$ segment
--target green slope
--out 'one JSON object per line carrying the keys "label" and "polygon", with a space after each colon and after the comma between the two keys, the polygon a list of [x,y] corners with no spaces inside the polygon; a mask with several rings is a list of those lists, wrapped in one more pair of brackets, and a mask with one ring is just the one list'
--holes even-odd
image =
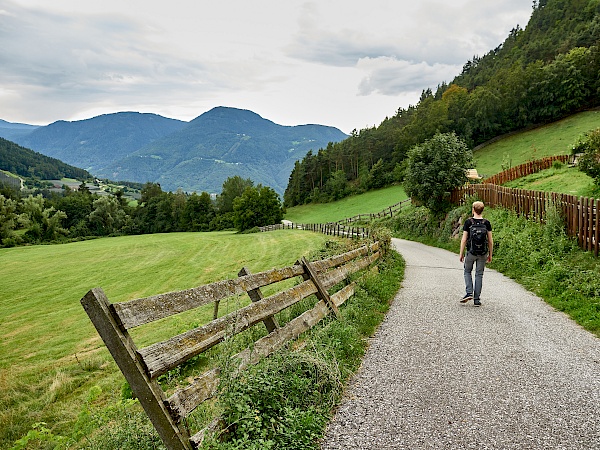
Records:
{"label": "green slope", "polygon": [[600,111],[595,110],[578,113],[562,120],[531,130],[517,133],[503,138],[474,151],[474,158],[479,175],[490,176],[503,171],[503,164],[513,167],[531,160],[539,159],[545,156],[551,156],[565,154],[570,154],[572,145],[583,134],[600,126]]}
{"label": "green slope", "polygon": [[401,186],[393,186],[345,198],[336,202],[317,204],[309,204],[288,208],[284,219],[297,223],[323,223],[336,221],[362,214],[376,213],[407,198],[405,191]]}

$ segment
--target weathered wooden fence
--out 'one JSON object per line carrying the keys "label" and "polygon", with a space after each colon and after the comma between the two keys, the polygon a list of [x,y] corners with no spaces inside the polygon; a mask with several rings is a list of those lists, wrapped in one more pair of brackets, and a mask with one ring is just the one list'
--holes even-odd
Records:
{"label": "weathered wooden fence", "polygon": [[[167,293],[120,303],[111,303],[101,288],[91,289],[81,301],[82,305],[151,421],[169,450],[192,450],[202,441],[204,429],[192,435],[185,420],[201,403],[215,395],[220,376],[220,369],[216,366],[197,377],[188,385],[178,389],[168,397],[158,382],[157,378],[230,337],[262,322],[269,333],[231,359],[236,373],[274,352],[312,327],[332,312],[338,317],[338,307],[354,294],[355,284],[351,282],[331,295],[329,290],[344,281],[352,274],[367,268],[379,258],[379,243],[374,243],[327,259],[310,262],[304,258],[292,266],[254,274],[243,268],[237,279],[225,280],[181,291]],[[248,305],[196,328],[143,348],[137,348],[129,332],[133,328],[217,302],[223,299],[247,293],[251,301]],[[275,315],[313,294],[317,297],[316,305],[282,327],[278,325]],[[260,288],[300,276],[303,281],[291,288],[264,298]]]}
{"label": "weathered wooden fence", "polygon": [[593,251],[595,256],[598,256],[599,248],[599,212],[600,201],[592,198],[574,196],[566,194],[518,189],[514,189],[487,183],[481,184],[468,185],[453,192],[453,199],[455,203],[461,203],[469,196],[476,196],[489,206],[499,206],[513,210],[517,213],[541,222],[545,221],[546,209],[549,203],[553,203],[561,212],[565,220],[567,234],[577,238],[579,246],[586,251]]}
{"label": "weathered wooden fence", "polygon": [[260,227],[258,229],[262,232],[273,231],[283,229],[298,229],[312,231],[334,236],[344,237],[352,239],[356,238],[357,239],[368,238],[371,234],[371,230],[366,227],[348,227],[336,222],[332,223],[318,224],[300,224],[288,222]]}
{"label": "weathered wooden fence", "polygon": [[541,159],[532,161],[513,167],[483,180],[483,183],[486,183],[500,185],[537,172],[550,168],[556,160],[565,163],[569,160],[569,155],[559,155],[555,156],[545,157]]}
{"label": "weathered wooden fence", "polygon": [[361,214],[348,218],[337,221],[336,223],[342,224],[347,223],[345,224],[356,222],[369,221],[380,218],[387,217],[392,217],[396,214],[405,206],[410,204],[411,200],[410,198],[393,205],[377,213]]}

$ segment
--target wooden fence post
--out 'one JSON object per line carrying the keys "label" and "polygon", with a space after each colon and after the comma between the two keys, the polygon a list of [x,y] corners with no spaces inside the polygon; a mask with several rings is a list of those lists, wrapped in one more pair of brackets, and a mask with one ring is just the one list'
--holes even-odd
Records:
{"label": "wooden fence post", "polygon": [[600,236],[599,235],[599,226],[600,222],[599,219],[600,213],[599,215],[600,200],[596,199],[595,203],[594,216],[594,257],[598,257],[599,248],[599,244],[598,241]]}
{"label": "wooden fence post", "polygon": [[214,303],[213,314],[213,320],[216,320],[218,317],[218,312],[219,308],[220,300],[216,300]]}
{"label": "wooden fence post", "polygon": [[[263,322],[269,333],[274,331],[279,328],[279,327],[274,317],[269,317],[265,319],[264,318]],[[264,297],[260,289],[261,288],[256,288],[247,292],[252,302],[257,302],[263,299]],[[244,267],[239,271],[238,276],[243,276],[251,274],[250,270],[246,267]]]}
{"label": "wooden fence post", "polygon": [[166,405],[166,399],[163,391],[156,381],[150,379],[137,357],[137,349],[126,330],[115,320],[108,300],[102,289],[97,288],[89,291],[81,300],[82,305],[129,384],[131,388],[165,444],[169,450],[191,450],[189,438],[177,425],[168,411]]}
{"label": "wooden fence post", "polygon": [[331,299],[326,289],[322,285],[316,274],[306,257],[303,257],[301,261],[302,265],[304,266],[306,279],[310,279],[314,284],[317,289],[317,293],[315,294],[319,300],[323,300],[330,310],[333,311],[336,316],[339,320],[341,317],[338,309],[335,303]]}

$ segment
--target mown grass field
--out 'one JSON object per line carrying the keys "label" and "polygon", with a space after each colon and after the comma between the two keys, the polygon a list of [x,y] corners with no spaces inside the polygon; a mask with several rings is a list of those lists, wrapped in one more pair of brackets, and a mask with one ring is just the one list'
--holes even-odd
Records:
{"label": "mown grass field", "polygon": [[581,135],[600,126],[600,111],[588,111],[573,115],[560,121],[553,123],[528,131],[509,136],[486,146],[474,152],[476,167],[480,175],[491,176],[502,171],[503,164],[509,164],[513,167],[534,159],[539,159],[545,156],[551,156],[565,154],[570,154],[572,146]]}
{"label": "mown grass field", "polygon": [[297,223],[322,223],[333,222],[360,214],[377,213],[392,205],[408,198],[402,186],[392,186],[385,188],[368,192],[363,194],[345,198],[336,202],[321,204],[312,204],[297,206],[292,208],[288,208],[284,219]]}
{"label": "mown grass field", "polygon": [[[209,233],[179,233],[108,238],[67,244],[0,249],[0,266],[3,272],[0,287],[0,449],[8,448],[36,424],[44,421],[54,434],[70,435],[73,431],[73,425],[92,388],[103,392],[93,401],[100,406],[120,397],[120,390],[124,380],[105,348],[79,302],[90,288],[102,287],[112,303],[195,286],[236,276],[241,267],[246,266],[253,272],[289,265],[302,256],[308,256],[323,246],[328,236],[293,230],[284,230],[276,233],[240,235],[229,232]],[[209,320],[212,310],[204,312],[205,317],[194,317],[195,321]],[[155,340],[150,331],[142,332],[142,339]]]}
{"label": "mown grass field", "polygon": [[547,169],[531,175],[506,183],[505,186],[513,188],[569,194],[577,196],[592,197],[596,198],[600,196],[600,192],[594,183],[593,179],[581,171],[576,167],[571,167],[565,166]]}

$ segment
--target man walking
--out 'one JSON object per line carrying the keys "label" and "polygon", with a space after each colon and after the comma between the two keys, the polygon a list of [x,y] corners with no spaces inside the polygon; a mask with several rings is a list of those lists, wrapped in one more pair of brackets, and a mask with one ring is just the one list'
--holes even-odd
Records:
{"label": "man walking", "polygon": [[[459,258],[461,262],[464,262],[464,274],[466,294],[459,302],[466,303],[473,298],[475,307],[481,305],[480,297],[482,286],[482,281],[485,265],[492,261],[493,247],[492,226],[489,220],[483,218],[484,203],[480,201],[475,201],[472,206],[472,212],[473,216],[465,221],[463,228],[463,233],[461,241]],[[473,286],[472,270],[475,264],[475,285]]]}

